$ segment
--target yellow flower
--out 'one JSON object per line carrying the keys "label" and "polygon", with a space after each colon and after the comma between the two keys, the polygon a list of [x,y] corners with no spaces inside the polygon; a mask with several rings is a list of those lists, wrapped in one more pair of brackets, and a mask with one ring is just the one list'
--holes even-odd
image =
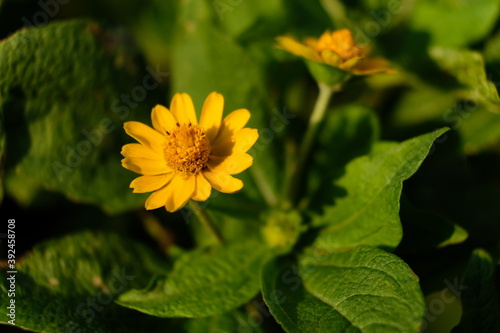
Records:
{"label": "yellow flower", "polygon": [[395,71],[389,67],[389,62],[382,58],[367,58],[370,52],[370,48],[356,46],[354,39],[350,30],[346,29],[332,31],[334,32],[327,31],[321,35],[320,39],[312,38],[306,38],[302,44],[292,37],[284,36],[276,38],[279,45],[279,47],[293,54],[300,56],[318,63],[326,64],[357,75],[368,75],[378,73],[394,73]]}
{"label": "yellow flower", "polygon": [[145,207],[149,210],[165,206],[167,211],[173,212],[183,207],[190,198],[197,201],[205,201],[210,197],[212,187],[223,193],[233,193],[243,188],[243,182],[230,175],[240,173],[252,165],[253,159],[247,152],[258,139],[257,129],[244,128],[250,117],[250,112],[244,108],[234,111],[222,120],[224,99],[221,94],[213,92],[205,99],[199,123],[197,119],[192,100],[188,94],[177,94],[173,97],[169,111],[165,106],[158,105],[152,109],[152,122],[154,129],[142,123],[131,121],[124,124],[125,132],[139,142],[125,145],[122,149],[122,167],[144,176],[134,179],[130,185],[134,193],[153,192],[146,201]]}

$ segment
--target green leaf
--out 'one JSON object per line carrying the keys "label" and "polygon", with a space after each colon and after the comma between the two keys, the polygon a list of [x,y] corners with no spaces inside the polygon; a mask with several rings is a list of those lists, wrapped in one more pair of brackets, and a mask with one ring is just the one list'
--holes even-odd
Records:
{"label": "green leaf", "polygon": [[495,279],[495,264],[491,256],[485,251],[481,249],[477,249],[473,253],[461,282],[461,298],[463,310],[463,314],[459,326],[459,332],[472,333],[479,333],[496,332],[500,331],[500,313],[496,296]]}
{"label": "green leaf", "polygon": [[223,95],[225,100],[224,112],[225,116],[235,109],[246,108],[251,112],[251,118],[247,126],[259,129],[259,140],[249,152],[254,158],[254,163],[250,169],[237,176],[243,180],[245,185],[242,191],[235,195],[220,195],[217,200],[261,201],[265,200],[271,205],[276,204],[283,172],[278,172],[282,153],[278,140],[291,120],[286,113],[269,107],[269,99],[264,72],[260,65],[239,45],[229,36],[215,26],[213,22],[215,13],[205,2],[187,2],[182,4],[177,37],[173,57],[173,86],[175,92],[187,92],[192,96],[197,111],[200,112],[203,102],[210,92],[217,91]]}
{"label": "green leaf", "polygon": [[491,111],[499,112],[500,99],[494,83],[488,80],[484,66],[484,61],[483,56],[479,53],[474,51],[462,50],[440,47],[435,47],[430,49],[430,55],[440,69],[455,77],[458,82],[470,90],[463,97],[479,102],[491,103],[495,105]]}
{"label": "green leaf", "polygon": [[236,37],[240,37],[249,34],[255,35],[257,29],[262,33],[267,32],[266,36],[274,35],[277,28],[283,26],[286,12],[285,4],[283,0],[255,0],[251,2],[240,0],[233,1],[217,0],[210,0],[214,11],[217,13],[216,17],[220,24],[232,35]]}
{"label": "green leaf", "polygon": [[319,133],[318,142],[319,146],[315,154],[315,163],[322,165],[325,169],[329,167],[337,168],[342,167],[354,158],[369,152],[372,145],[380,137],[380,126],[378,118],[376,114],[373,110],[358,104],[348,104],[335,109],[330,110],[330,114],[326,118],[323,127]]}
{"label": "green leaf", "polygon": [[332,87],[336,85],[340,85],[344,82],[348,80],[351,75],[350,73],[334,66],[331,66],[327,64],[314,61],[303,58],[310,73],[317,82],[322,83],[330,87]]}
{"label": "green leaf", "polygon": [[461,144],[466,154],[477,154],[484,151],[491,150],[498,150],[498,144],[500,141],[500,114],[488,112],[484,107],[477,106],[472,111],[464,114],[459,114],[459,112],[454,112],[452,115],[458,120],[462,120],[457,125],[460,138]]}
{"label": "green leaf", "polygon": [[[487,42],[484,49],[484,57],[487,63],[496,64],[500,63],[500,32],[498,32],[490,38]],[[497,69],[497,74],[499,74]]]}
{"label": "green leaf", "polygon": [[[462,309],[460,299],[455,296],[454,289],[447,288],[443,289],[443,281],[452,288],[457,287],[451,284],[447,277],[442,277],[441,274],[436,274],[432,278],[439,281],[438,290],[426,295],[425,298],[427,310],[424,316],[424,321],[422,325],[421,332],[430,333],[452,332],[455,333],[454,329],[459,323],[462,313]],[[438,267],[441,271],[442,266]],[[458,280],[454,280],[458,284]]]}
{"label": "green leaf", "polygon": [[442,129],[411,139],[399,144],[385,142],[375,144],[370,154],[357,158],[348,164],[344,175],[335,184],[335,204],[324,207],[324,214],[313,217],[312,226],[322,227],[315,243],[326,249],[331,249],[364,245],[370,245],[393,249],[399,244],[402,234],[399,216],[399,203],[402,187],[402,182],[415,173],[427,155],[435,139],[448,130]]}
{"label": "green leaf", "polygon": [[[16,325],[23,328],[40,332],[75,332],[79,329],[86,332],[142,332],[146,331],[159,332],[158,327],[165,327],[169,322],[148,317],[118,306],[113,301],[121,293],[128,289],[144,286],[151,275],[164,273],[169,264],[158,258],[154,252],[142,245],[131,240],[112,234],[85,232],[42,243],[34,248],[32,252],[18,261],[16,268],[18,272],[15,276],[15,297],[11,298],[7,294],[10,287],[8,279],[11,275],[2,270],[0,286],[0,304],[4,310],[10,303],[10,299],[15,299],[16,311]],[[4,323],[11,319],[3,315],[0,320]]]}
{"label": "green leaf", "polygon": [[169,68],[172,56],[172,41],[174,37],[177,14],[178,1],[148,0],[148,3],[140,4],[144,7],[139,14],[135,13],[132,25],[127,27],[131,30],[134,36],[134,41],[139,45],[141,50],[150,64],[157,64],[162,68]]}
{"label": "green leaf", "polygon": [[346,25],[350,23],[346,16],[346,9],[344,4],[339,0],[334,0],[330,1],[320,0],[319,2],[323,8],[326,13],[330,16],[331,22],[336,29],[339,29]]}
{"label": "green leaf", "polygon": [[410,23],[411,28],[417,32],[426,34],[431,45],[448,46],[465,46],[483,39],[494,26],[498,16],[500,8],[500,3],[496,0],[419,0],[415,5],[411,18]]}
{"label": "green leaf", "polygon": [[495,109],[490,107],[488,108],[476,102],[464,100],[460,101],[460,96],[465,94],[457,90],[448,92],[426,87],[421,89],[411,90],[403,96],[397,105],[392,120],[395,126],[404,128],[422,124],[428,122],[440,122],[445,123],[454,130],[457,130],[460,136],[460,142],[463,149],[466,154],[476,154],[483,151],[495,149],[500,138],[500,115],[487,111]]}
{"label": "green leaf", "polygon": [[188,320],[185,329],[186,333],[221,333],[238,332],[259,333],[263,331],[252,321],[248,315],[246,315],[240,311],[234,310],[231,312],[210,317],[192,319]]}
{"label": "green leaf", "polygon": [[458,225],[443,217],[433,212],[423,211],[414,207],[406,200],[401,200],[401,209],[400,214],[403,227],[403,239],[398,248],[398,252],[417,253],[431,250],[436,248],[440,248],[464,242],[468,237],[467,231]]}
{"label": "green leaf", "polygon": [[[120,149],[123,144],[135,141],[124,133],[122,127],[125,120],[143,121],[149,117],[150,108],[159,101],[156,97],[160,90],[155,80],[145,67],[129,59],[131,52],[126,50],[124,42],[104,31],[95,23],[79,20],[54,23],[41,27],[22,30],[0,44],[0,72],[9,74],[0,77],[1,109],[5,118],[6,134],[7,168],[13,168],[20,175],[46,188],[64,193],[68,197],[76,201],[97,204],[109,212],[119,212],[138,207],[143,204],[145,196],[132,193],[128,186],[134,175],[120,166]],[[158,79],[164,81],[166,73],[161,73]],[[128,96],[130,104],[124,101],[122,96]],[[152,89],[146,90],[144,82]]]}
{"label": "green leaf", "polygon": [[4,172],[5,152],[5,136],[4,119],[2,110],[0,107],[0,204],[3,200],[4,192]]}
{"label": "green leaf", "polygon": [[372,110],[360,105],[353,104],[349,104],[330,111],[327,115],[318,136],[317,143],[313,156],[314,161],[311,165],[308,179],[309,195],[305,195],[303,200],[311,202],[305,204],[316,210],[321,209],[324,205],[333,203],[334,189],[331,185],[333,181],[342,174],[342,170],[347,163],[357,157],[366,154],[370,151],[372,144],[379,138],[380,126],[376,115]]}
{"label": "green leaf", "polygon": [[425,122],[448,120],[447,112],[455,107],[459,97],[456,91],[445,91],[431,87],[425,86],[421,87],[416,87],[410,90],[401,97],[396,106],[392,116],[392,122],[399,127],[408,127],[421,124]]}
{"label": "green leaf", "polygon": [[243,304],[256,295],[259,289],[259,281],[255,278],[268,256],[269,250],[262,245],[262,241],[253,240],[202,249],[191,252],[183,256],[176,262],[172,272],[165,277],[157,279],[145,290],[134,290],[121,295],[117,303],[132,308],[151,315],[162,317],[204,317],[224,313]]}
{"label": "green leaf", "polygon": [[6,193],[17,202],[17,204],[24,208],[47,208],[59,203],[64,202],[64,198],[57,193],[46,190],[38,183],[30,179],[28,179],[16,173],[13,169],[6,171],[4,175],[4,185]]}
{"label": "green leaf", "polygon": [[334,252],[324,252],[320,249],[307,253],[300,258],[298,265],[283,259],[272,261],[263,268],[262,287],[264,298],[272,314],[287,332],[417,332],[424,312],[424,302],[418,283],[418,279],[404,262],[396,256],[376,248],[363,246],[350,250]]}

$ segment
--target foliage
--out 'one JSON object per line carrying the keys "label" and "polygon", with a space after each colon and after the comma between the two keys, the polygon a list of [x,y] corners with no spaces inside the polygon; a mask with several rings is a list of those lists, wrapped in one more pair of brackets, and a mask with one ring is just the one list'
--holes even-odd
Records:
{"label": "foliage", "polygon": [[[499,329],[500,197],[500,102],[498,90],[500,57],[499,0],[342,1],[338,0],[216,0],[150,1],[123,4],[117,1],[70,1],[0,0],[0,197],[2,201],[0,306],[5,310],[15,298],[15,324],[26,331],[47,332],[450,332],[494,332]],[[131,141],[123,130],[123,122],[136,120],[150,125],[150,109],[157,104],[167,105],[175,93],[186,92],[193,98],[196,111],[200,113],[205,97],[214,90],[225,96],[224,115],[244,107],[252,113],[248,126],[259,130],[259,139],[250,151],[255,163],[238,177],[245,183],[241,192],[230,194],[214,193],[200,205],[222,235],[219,243],[203,226],[204,220],[188,207],[171,215],[162,210],[144,212],[145,195],[133,193],[129,186],[135,175],[120,166],[120,148]],[[350,78],[326,105],[309,153],[300,155],[319,90],[303,60],[276,48],[275,37],[289,35],[302,39],[339,28],[350,28],[358,44],[370,47],[373,55],[385,57],[397,73]],[[8,243],[8,219],[15,219],[15,243]],[[17,332],[5,314],[1,314],[2,331]],[[10,268],[8,250],[15,250],[16,264]],[[10,291],[15,275],[15,297]],[[296,165],[302,155],[303,169]]]}

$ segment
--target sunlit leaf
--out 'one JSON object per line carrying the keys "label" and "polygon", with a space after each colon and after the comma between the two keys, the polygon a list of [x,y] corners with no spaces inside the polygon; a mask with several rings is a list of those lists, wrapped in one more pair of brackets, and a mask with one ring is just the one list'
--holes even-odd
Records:
{"label": "sunlit leaf", "polygon": [[63,193],[72,200],[100,205],[107,211],[118,212],[141,206],[145,196],[132,193],[127,187],[134,175],[120,166],[120,147],[129,141],[122,128],[124,120],[147,120],[151,106],[161,101],[153,97],[160,91],[158,81],[166,80],[167,73],[156,68],[136,67],[140,64],[129,59],[119,46],[121,42],[105,32],[98,24],[87,21],[68,21],[20,31],[0,44],[0,72],[9,74],[0,76],[1,108],[3,112],[7,131],[6,135],[7,167],[14,168],[18,174],[43,186]]}
{"label": "sunlit leaf", "polygon": [[419,0],[415,5],[410,22],[410,26],[416,31],[425,34],[429,41],[432,45],[447,46],[465,46],[474,42],[481,40],[494,26],[498,16],[500,8],[500,3],[495,0]]}
{"label": "sunlit leaf", "polygon": [[177,261],[172,271],[166,277],[157,279],[145,290],[134,290],[121,295],[117,303],[132,308],[151,315],[162,317],[204,317],[224,313],[243,304],[256,295],[259,289],[259,280],[255,278],[269,254],[269,249],[254,240],[207,248],[198,250],[188,253]]}
{"label": "sunlit leaf", "polygon": [[323,214],[315,216],[312,225],[322,228],[315,243],[326,249],[331,249],[364,245],[371,245],[391,249],[395,248],[401,240],[402,234],[399,216],[399,203],[402,187],[402,182],[413,175],[428,154],[435,139],[448,130],[441,129],[434,132],[411,139],[399,144],[386,142],[376,144],[368,155],[357,158],[348,164],[344,175],[332,184],[336,188],[334,198],[334,204],[325,206]]}
{"label": "sunlit leaf", "polygon": [[463,97],[474,101],[491,103],[495,105],[490,110],[500,114],[500,99],[495,84],[489,80],[484,67],[484,60],[482,55],[478,52],[439,47],[430,48],[430,54],[433,59],[442,70],[455,77],[458,82],[470,89]]}
{"label": "sunlit leaf", "polygon": [[355,249],[335,252],[324,252],[319,248],[302,256],[297,264],[281,259],[266,264],[263,274],[263,294],[272,314],[287,332],[395,332],[417,332],[424,312],[424,304],[417,278],[405,263],[397,257],[379,249],[371,247],[359,247]]}
{"label": "sunlit leaf", "polygon": [[[129,289],[145,286],[150,276],[163,273],[168,267],[168,263],[157,257],[155,253],[143,245],[122,237],[111,234],[85,232],[40,244],[32,252],[19,261],[15,268],[17,275],[2,270],[0,286],[0,303],[3,308],[7,308],[13,298],[15,301],[16,325],[23,328],[40,332],[61,332],[81,330],[87,332],[143,332],[149,327],[150,332],[161,332],[168,322],[154,319],[116,305],[114,301],[120,294]],[[15,295],[9,296],[10,282],[7,278],[15,276]],[[1,323],[7,323],[10,318],[4,315],[0,318]]]}

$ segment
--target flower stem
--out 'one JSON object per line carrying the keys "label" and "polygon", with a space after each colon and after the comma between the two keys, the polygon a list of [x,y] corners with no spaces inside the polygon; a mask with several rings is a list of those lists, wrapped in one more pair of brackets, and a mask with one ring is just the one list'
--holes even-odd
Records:
{"label": "flower stem", "polygon": [[270,208],[271,207],[276,206],[278,200],[277,199],[276,195],[265,177],[265,175],[261,168],[257,165],[253,165],[250,171],[253,178],[264,199]]}
{"label": "flower stem", "polygon": [[190,207],[194,212],[202,224],[205,229],[214,237],[218,244],[223,242],[222,236],[213,223],[213,222],[209,216],[204,208],[200,206],[197,202],[193,200],[189,200],[189,205]]}
{"label": "flower stem", "polygon": [[138,214],[140,218],[143,223],[145,229],[151,238],[155,240],[162,251],[168,251],[174,243],[174,236],[171,230],[163,226],[156,216],[149,211],[142,211]]}
{"label": "flower stem", "polygon": [[339,90],[340,86],[338,85],[332,87],[322,83],[318,83],[319,89],[319,94],[309,120],[309,124],[299,149],[297,158],[295,164],[295,166],[292,171],[292,179],[290,180],[289,197],[290,202],[293,206],[297,199],[297,195],[301,184],[302,176],[309,155],[321,123],[324,117],[329,102],[333,93]]}

